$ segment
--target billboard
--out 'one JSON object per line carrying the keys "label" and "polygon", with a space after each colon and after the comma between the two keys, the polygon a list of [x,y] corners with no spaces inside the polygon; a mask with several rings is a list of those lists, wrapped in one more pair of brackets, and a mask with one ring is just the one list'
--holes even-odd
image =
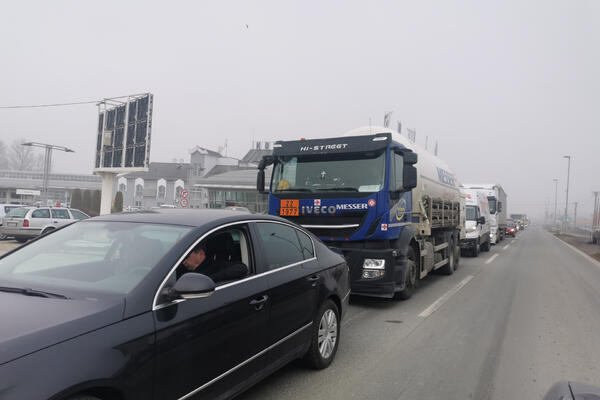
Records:
{"label": "billboard", "polygon": [[148,93],[123,97],[106,99],[99,104],[99,110],[97,130],[95,164],[94,171],[117,172],[123,172],[123,170],[147,170],[149,163],[150,144],[152,121],[153,95]]}

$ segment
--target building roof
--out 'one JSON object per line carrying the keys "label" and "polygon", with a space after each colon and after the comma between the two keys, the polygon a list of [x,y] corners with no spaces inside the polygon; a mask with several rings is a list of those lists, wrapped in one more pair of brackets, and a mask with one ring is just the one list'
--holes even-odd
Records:
{"label": "building roof", "polygon": [[[215,189],[221,189],[225,190],[229,189],[242,190],[256,190],[256,180],[258,169],[254,168],[250,169],[239,169],[226,172],[197,180],[194,186],[197,187]],[[269,168],[265,170],[266,177],[270,177],[271,169]]]}
{"label": "building roof", "polygon": [[210,155],[216,157],[222,157],[222,155],[218,152],[198,146],[195,146],[195,147],[189,150],[190,155],[191,154],[194,154],[196,152],[200,152],[198,153]]}
{"label": "building roof", "polygon": [[151,162],[149,166],[149,171],[145,172],[134,172],[123,174],[127,178],[141,178],[145,180],[153,180],[164,179],[168,181],[173,181],[179,179],[186,181],[188,178],[188,174],[190,167],[190,163],[175,163]]}
{"label": "building roof", "polygon": [[258,164],[261,159],[266,155],[271,155],[273,150],[269,149],[252,149],[248,151],[248,153],[242,158],[241,162],[253,163]]}
{"label": "building roof", "polygon": [[241,170],[251,169],[255,171],[256,171],[256,167],[240,167],[236,165],[215,165],[205,176],[205,178],[210,176],[223,174],[223,173],[232,171]]}

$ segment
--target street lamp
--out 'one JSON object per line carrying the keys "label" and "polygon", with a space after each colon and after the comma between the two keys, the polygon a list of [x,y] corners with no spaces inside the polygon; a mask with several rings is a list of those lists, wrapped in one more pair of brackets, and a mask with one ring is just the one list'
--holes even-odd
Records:
{"label": "street lamp", "polygon": [[566,197],[565,212],[564,217],[564,221],[565,231],[568,227],[568,201],[569,189],[570,169],[571,157],[570,155],[566,155],[562,157],[568,159],[568,171],[567,178]]}
{"label": "street lamp", "polygon": [[557,222],[557,196],[558,180],[559,179],[555,178],[553,180],[555,183],[555,192],[554,217],[554,228],[556,228]]}
{"label": "street lamp", "polygon": [[47,205],[48,195],[49,178],[51,166],[52,150],[54,149],[66,152],[75,152],[72,149],[62,146],[48,144],[35,142],[26,142],[21,144],[24,146],[45,148],[44,166],[43,175],[42,205]]}

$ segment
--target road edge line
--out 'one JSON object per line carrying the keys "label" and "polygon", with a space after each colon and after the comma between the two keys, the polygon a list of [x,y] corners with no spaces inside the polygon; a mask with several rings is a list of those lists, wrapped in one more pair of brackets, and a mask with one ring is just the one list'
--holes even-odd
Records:
{"label": "road edge line", "polygon": [[499,253],[497,253],[493,255],[483,263],[488,264],[489,264],[495,260],[499,255]]}
{"label": "road edge line", "polygon": [[546,232],[549,234],[554,238],[569,248],[576,253],[584,257],[585,258],[597,267],[600,268],[600,261],[597,260],[590,256],[584,252],[578,249],[574,246],[568,243],[557,237],[553,234],[549,232]]}

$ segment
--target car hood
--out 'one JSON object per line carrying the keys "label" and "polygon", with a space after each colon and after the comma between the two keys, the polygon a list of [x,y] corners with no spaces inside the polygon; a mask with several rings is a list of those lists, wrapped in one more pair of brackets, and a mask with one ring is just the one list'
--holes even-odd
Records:
{"label": "car hood", "polygon": [[69,339],[117,322],[123,318],[124,306],[124,298],[102,299],[59,299],[28,296],[20,294],[0,292],[0,333],[0,365],[26,355]]}

